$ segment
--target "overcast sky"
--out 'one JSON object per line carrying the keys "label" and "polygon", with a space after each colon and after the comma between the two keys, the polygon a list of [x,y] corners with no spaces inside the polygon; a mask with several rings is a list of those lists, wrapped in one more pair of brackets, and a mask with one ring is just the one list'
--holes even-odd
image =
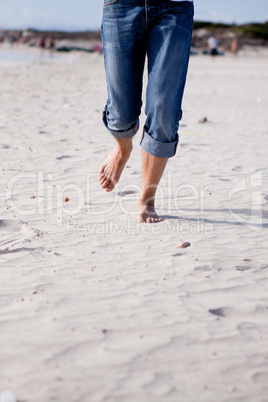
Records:
{"label": "overcast sky", "polygon": [[[27,27],[54,29],[71,29],[75,30],[84,29],[98,29],[100,26],[103,0],[4,0],[0,0],[0,28],[15,28],[19,29]],[[196,20],[209,20],[217,22],[239,23],[252,22],[263,22],[268,20],[268,0],[195,0],[195,16]]]}

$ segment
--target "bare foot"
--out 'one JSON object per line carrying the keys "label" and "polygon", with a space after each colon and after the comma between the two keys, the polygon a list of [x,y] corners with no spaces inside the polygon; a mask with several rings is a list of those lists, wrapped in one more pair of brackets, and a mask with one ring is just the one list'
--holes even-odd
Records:
{"label": "bare foot", "polygon": [[163,221],[163,219],[159,217],[155,211],[154,206],[154,205],[149,203],[145,203],[141,201],[138,201],[137,206],[137,221],[140,223],[157,223]]}
{"label": "bare foot", "polygon": [[128,139],[119,139],[116,147],[107,158],[101,166],[99,174],[99,178],[100,184],[103,189],[108,192],[112,191],[119,180],[122,172],[131,153],[132,147],[132,141]]}

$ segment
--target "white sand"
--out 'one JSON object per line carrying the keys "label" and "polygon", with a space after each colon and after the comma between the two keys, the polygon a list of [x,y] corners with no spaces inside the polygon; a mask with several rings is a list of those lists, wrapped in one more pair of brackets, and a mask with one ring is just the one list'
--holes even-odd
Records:
{"label": "white sand", "polygon": [[[158,212],[167,219],[159,225],[136,224],[134,212],[141,175],[140,131],[135,139],[135,148],[116,191],[106,194],[97,183],[98,167],[113,146],[113,140],[105,130],[101,121],[101,111],[107,98],[102,55],[76,54],[54,62],[48,59],[1,68],[0,92],[1,210],[0,233],[1,306],[0,323],[0,393],[10,389],[22,402],[100,402],[242,401],[265,402],[268,394],[268,254],[267,250],[268,188],[267,152],[268,148],[268,57],[259,51],[255,57],[244,53],[235,59],[229,56],[213,60],[209,57],[198,56],[191,58],[178,153],[169,163],[158,194]],[[176,248],[183,241],[192,243],[188,249]],[[204,117],[208,118],[206,125],[197,122]]]}

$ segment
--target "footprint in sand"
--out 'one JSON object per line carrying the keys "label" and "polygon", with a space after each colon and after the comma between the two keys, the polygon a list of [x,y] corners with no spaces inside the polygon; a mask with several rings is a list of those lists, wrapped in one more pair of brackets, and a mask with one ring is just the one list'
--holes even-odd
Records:
{"label": "footprint in sand", "polygon": [[21,252],[24,247],[24,242],[29,242],[41,236],[43,234],[39,231],[29,227],[28,224],[19,220],[0,220],[0,250],[1,254],[5,253],[6,254],[12,252],[17,252],[14,250],[20,250]]}
{"label": "footprint in sand", "polygon": [[0,220],[0,226],[1,234],[3,231],[10,232],[20,232],[24,230],[27,226],[28,225],[21,221],[9,220]]}

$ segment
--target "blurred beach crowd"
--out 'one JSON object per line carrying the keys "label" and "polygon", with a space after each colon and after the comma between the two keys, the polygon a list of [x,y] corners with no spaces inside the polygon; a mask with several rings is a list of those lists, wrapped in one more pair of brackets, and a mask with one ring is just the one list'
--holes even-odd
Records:
{"label": "blurred beach crowd", "polygon": [[[236,54],[245,47],[268,47],[268,23],[258,24],[249,24],[240,26],[223,24],[217,24],[209,22],[201,22],[195,21],[192,44],[192,54],[196,55],[201,54],[222,55],[226,52],[230,52]],[[42,51],[47,49],[51,51],[68,52],[74,50],[89,52],[97,52],[102,53],[102,45],[100,31],[69,32],[55,31],[41,31],[33,29],[13,30],[5,30],[0,28],[0,43],[11,46],[14,44],[22,44],[34,47],[40,47]]]}
{"label": "blurred beach crowd", "polygon": [[46,50],[64,52],[68,52],[74,50],[89,52],[97,52],[102,53],[102,45],[99,31],[77,32],[44,31],[33,30],[29,29],[19,30],[0,30],[0,44],[12,47],[13,45],[17,44],[27,45],[31,47],[39,47],[42,51]]}

